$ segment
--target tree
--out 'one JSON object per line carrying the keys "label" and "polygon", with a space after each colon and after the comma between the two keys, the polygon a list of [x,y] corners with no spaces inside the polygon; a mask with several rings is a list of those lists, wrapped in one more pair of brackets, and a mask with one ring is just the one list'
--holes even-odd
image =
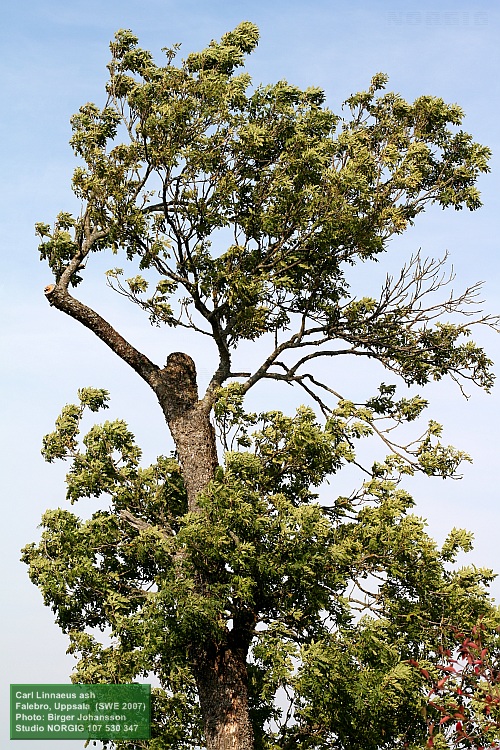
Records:
{"label": "tree", "polygon": [[[477,176],[488,170],[489,151],[461,130],[462,110],[426,95],[411,104],[384,89],[388,78],[377,73],[368,90],[349,97],[340,116],[327,109],[321,89],[300,89],[284,81],[251,89],[249,75],[235,72],[258,43],[258,28],[246,22],[176,66],[177,47],[165,49],[166,63],[159,67],[130,31],[119,31],[112,42],[106,105],[85,104],[73,118],[72,147],[84,163],[74,172],[73,189],[83,206],[80,216],[60,212],[53,227],[38,223],[41,256],[55,277],[45,291],[50,304],[90,329],[146,382],[156,395],[175,445],[175,454],[143,468],[135,438],[122,420],[93,426],[81,443],[78,438],[83,411],[107,408],[108,392],[91,387],[79,390],[79,404],[66,405],[42,448],[47,461],[70,458],[67,499],[106,496],[111,506],[85,522],[65,509],[46,512],[41,543],[24,548],[23,558],[79,658],[74,680],[122,682],[153,674],[158,678],[153,741],[117,743],[120,747],[183,748],[204,746],[211,750],[421,747],[428,737],[424,663],[437,664],[459,628],[472,629],[480,621],[493,633],[500,620],[486,592],[492,571],[473,568],[449,569],[459,550],[471,548],[470,534],[454,529],[441,550],[427,535],[400,480],[418,471],[433,476],[454,476],[465,454],[440,442],[441,427],[431,420],[421,437],[397,444],[392,429],[418,419],[428,404],[422,396],[399,397],[395,385],[383,383],[365,404],[344,398],[318,370],[318,362],[346,356],[375,360],[409,386],[449,377],[460,384],[469,381],[489,391],[493,381],[490,359],[469,338],[473,324],[496,326],[497,320],[476,310],[477,284],[459,294],[439,294],[450,282],[441,262],[414,256],[395,279],[388,277],[379,297],[354,298],[347,279],[350,266],[376,261],[428,205],[478,209]],[[187,352],[170,352],[163,367],[154,363],[69,290],[81,283],[94,254],[112,251],[136,268],[125,281],[121,267],[108,270],[108,285],[145,311],[153,325],[191,329],[215,344],[219,363],[204,394],[199,394],[194,360]],[[319,502],[318,487],[347,464],[357,464],[356,442],[376,434],[389,450],[388,458],[363,469],[367,479],[353,495]],[[256,415],[245,410],[245,395],[266,379],[300,387],[309,403],[291,417],[275,410]],[[254,342],[256,356],[267,349],[251,373],[233,366],[240,344]],[[93,628],[110,629],[110,646],[97,642]]]}

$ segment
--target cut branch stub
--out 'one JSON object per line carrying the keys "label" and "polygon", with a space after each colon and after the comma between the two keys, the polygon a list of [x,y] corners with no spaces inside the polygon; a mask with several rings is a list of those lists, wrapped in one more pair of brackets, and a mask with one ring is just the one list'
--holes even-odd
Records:
{"label": "cut branch stub", "polygon": [[198,401],[197,375],[194,360],[188,355],[181,352],[173,352],[168,356],[166,365],[161,372],[160,384],[157,389],[157,394],[164,409],[167,421],[181,415],[187,410],[192,409]]}
{"label": "cut branch stub", "polygon": [[155,391],[174,440],[188,496],[188,506],[190,511],[198,511],[197,495],[204,490],[213,478],[218,462],[216,446],[215,431],[210,420],[210,408],[202,401],[198,400],[197,380],[195,363],[189,355],[181,352],[174,352],[168,357],[166,366],[160,371],[160,376]]}

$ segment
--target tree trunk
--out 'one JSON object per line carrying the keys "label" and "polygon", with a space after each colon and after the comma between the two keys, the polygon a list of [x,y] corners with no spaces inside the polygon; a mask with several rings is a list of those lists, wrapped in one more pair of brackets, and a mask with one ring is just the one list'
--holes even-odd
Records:
{"label": "tree trunk", "polygon": [[[234,630],[227,633],[227,644],[192,644],[192,664],[197,684],[205,732],[207,750],[253,750],[253,732],[248,711],[248,687],[246,658],[249,640],[245,646],[235,645],[236,635]],[[169,355],[166,366],[161,370],[156,392],[175,443],[187,492],[189,510],[195,512],[199,510],[197,497],[213,478],[218,463],[214,428],[210,421],[210,407],[198,400],[198,392],[194,362],[187,354],[177,352]]]}
{"label": "tree trunk", "polygon": [[218,465],[214,429],[208,416],[202,408],[196,406],[176,418],[167,421],[176,446],[177,453],[183,476],[188,498],[188,507],[190,511],[198,511],[197,495],[205,489],[214,476],[215,470]]}
{"label": "tree trunk", "polygon": [[[218,464],[214,429],[210,421],[211,404],[199,400],[195,365],[190,356],[180,352],[169,354],[165,367],[161,369],[128,342],[99,314],[70,295],[67,290],[71,268],[68,267],[66,282],[47,286],[45,293],[50,303],[91,330],[140,375],[155,392],[174,440],[187,492],[189,511],[200,511],[197,498],[213,478]],[[197,682],[201,709],[204,720],[207,750],[253,750],[253,734],[249,714],[246,658],[250,641],[251,627],[240,627],[240,631],[227,631],[226,644],[192,644],[192,666]]]}
{"label": "tree trunk", "polygon": [[183,353],[176,352],[169,355],[166,366],[160,371],[156,393],[175,443],[188,497],[188,506],[190,511],[198,511],[197,497],[213,478],[218,463],[215,436],[215,432],[210,420],[210,407],[199,401],[195,366],[192,358]]}
{"label": "tree trunk", "polygon": [[246,649],[210,644],[210,646],[197,650],[194,669],[203,717],[207,750],[253,750],[253,732],[248,709],[248,682],[246,660]]}

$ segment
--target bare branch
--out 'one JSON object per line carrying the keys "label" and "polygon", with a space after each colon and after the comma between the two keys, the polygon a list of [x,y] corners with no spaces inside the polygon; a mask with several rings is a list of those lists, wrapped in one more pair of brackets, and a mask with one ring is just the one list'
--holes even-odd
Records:
{"label": "bare branch", "polygon": [[46,296],[50,304],[81,323],[96,335],[125,362],[129,365],[154,389],[158,383],[158,376],[160,372],[160,368],[152,362],[149,358],[134,347],[111,326],[108,322],[92,309],[71,296],[63,284],[58,284],[47,287]]}

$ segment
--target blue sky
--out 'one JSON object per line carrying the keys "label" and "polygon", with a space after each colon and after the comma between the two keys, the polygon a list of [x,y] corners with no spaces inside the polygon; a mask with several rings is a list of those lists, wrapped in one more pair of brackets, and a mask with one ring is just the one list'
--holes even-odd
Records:
{"label": "blue sky", "polygon": [[[499,149],[500,13],[496,3],[371,1],[337,2],[203,2],[196,0],[95,1],[10,2],[2,12],[0,84],[2,90],[0,216],[0,289],[2,353],[1,400],[2,595],[6,614],[0,623],[2,748],[8,745],[8,685],[12,682],[67,682],[72,662],[65,654],[66,643],[19,560],[19,548],[36,537],[40,515],[46,508],[64,505],[63,466],[43,464],[40,454],[41,436],[49,431],[62,405],[74,399],[77,388],[88,384],[110,389],[112,397],[111,415],[126,418],[149,459],[169,448],[162,419],[147,388],[90,334],[48,307],[42,292],[51,277],[38,260],[34,221],[51,221],[58,211],[76,208],[69,185],[75,162],[69,145],[69,117],[87,100],[102,103],[109,41],[117,28],[130,28],[139,36],[141,45],[160,56],[160,48],[180,41],[185,55],[247,19],[259,24],[262,40],[248,67],[256,83],[286,78],[295,84],[322,86],[334,111],[350,93],[366,87],[372,74],[382,70],[390,75],[389,87],[409,99],[427,92],[460,104],[466,112],[465,129],[493,149],[492,174],[481,179],[484,207],[476,213],[431,211],[421,216],[415,228],[395,243],[386,261],[393,270],[416,248],[434,257],[449,249],[459,285],[485,279],[485,308],[494,313],[500,309],[499,216],[500,174]],[[500,508],[497,475],[500,389],[489,396],[475,391],[467,402],[450,383],[441,383],[425,391],[432,404],[428,414],[446,425],[446,440],[470,452],[475,459],[460,483],[416,479],[410,486],[417,501],[417,512],[428,518],[432,535],[441,540],[451,526],[465,526],[476,533],[476,548],[470,560],[500,570],[499,542]],[[103,291],[102,269],[114,264],[110,261],[81,287],[82,298],[95,305],[160,364],[171,350],[181,348],[177,336],[147,330],[135,312],[127,311]],[[333,374],[335,385],[353,397],[373,392],[378,382],[376,373],[347,366]],[[495,361],[500,361],[499,337],[485,330],[478,337]],[[188,351],[197,353],[199,371],[208,372],[211,355],[184,339]],[[273,408],[281,394],[261,392],[255,398]],[[46,742],[17,741],[17,747],[43,750]],[[60,741],[57,748],[76,747],[78,743]]]}

